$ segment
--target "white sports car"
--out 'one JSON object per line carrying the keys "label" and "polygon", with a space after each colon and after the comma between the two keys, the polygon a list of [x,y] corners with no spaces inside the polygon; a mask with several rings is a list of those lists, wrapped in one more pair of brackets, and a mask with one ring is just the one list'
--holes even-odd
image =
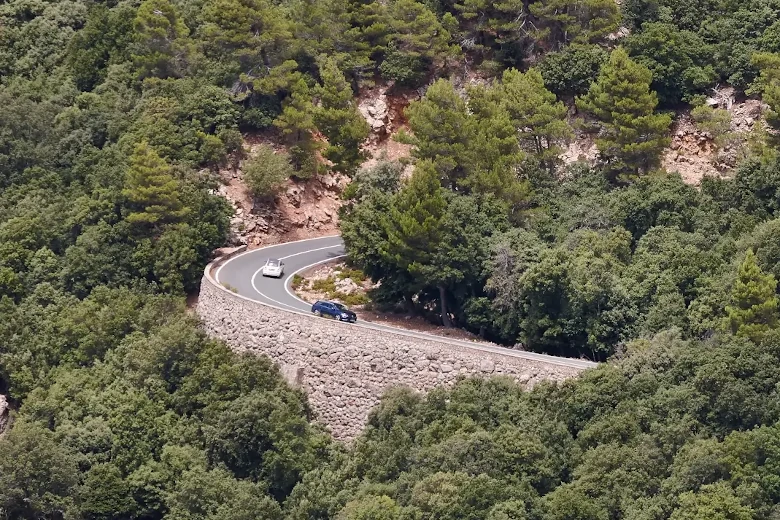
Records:
{"label": "white sports car", "polygon": [[280,260],[274,259],[268,259],[263,267],[261,271],[263,276],[266,276],[280,278],[283,276],[284,268],[284,264]]}

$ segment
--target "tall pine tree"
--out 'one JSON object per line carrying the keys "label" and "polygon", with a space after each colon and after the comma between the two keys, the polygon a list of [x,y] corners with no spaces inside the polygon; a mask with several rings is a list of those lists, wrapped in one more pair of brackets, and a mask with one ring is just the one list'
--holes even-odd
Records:
{"label": "tall pine tree", "polygon": [[287,143],[297,177],[308,178],[316,174],[319,169],[319,161],[316,155],[320,145],[314,139],[313,133],[317,128],[314,120],[315,108],[313,103],[311,90],[301,76],[297,75],[291,87],[291,93],[284,103],[282,112],[273,124],[280,130]]}
{"label": "tall pine tree", "polygon": [[510,115],[522,148],[536,158],[539,164],[552,172],[562,151],[561,144],[572,136],[572,132],[566,120],[567,109],[545,86],[541,75],[535,68],[522,73],[514,69],[508,69],[503,74],[500,89],[503,109]]}
{"label": "tall pine tree", "polygon": [[[390,214],[387,218],[387,229],[388,245],[385,253],[391,262],[411,274],[415,281],[414,293],[428,286],[431,268],[435,266],[435,259],[443,238],[442,221],[446,211],[445,193],[441,186],[435,166],[429,161],[421,161],[416,167],[411,179],[395,197]],[[445,326],[451,326],[448,315],[446,303],[446,286],[439,285],[442,320]]]}
{"label": "tall pine tree", "polygon": [[188,209],[182,205],[180,198],[180,189],[178,181],[171,175],[170,166],[145,141],[137,144],[131,157],[125,180],[125,186],[122,193],[127,200],[130,211],[126,217],[127,222],[144,226],[153,226],[176,221],[187,214]]}
{"label": "tall pine tree", "polygon": [[736,335],[750,338],[753,342],[759,342],[765,333],[772,329],[777,328],[779,320],[778,307],[778,297],[776,293],[777,282],[772,274],[765,274],[758,265],[753,250],[748,250],[745,258],[740,267],[737,279],[732,290],[732,304],[726,307],[727,316],[724,320],[725,327]]}
{"label": "tall pine tree", "polygon": [[577,107],[590,113],[600,122],[601,128],[597,143],[602,158],[607,164],[609,173],[614,177],[631,178],[646,172],[659,164],[661,151],[670,143],[667,133],[672,117],[666,114],[656,114],[655,109],[658,103],[657,95],[650,89],[652,75],[649,69],[634,62],[621,47],[612,52],[609,62],[603,68],[597,81],[591,87],[587,95],[577,99]]}
{"label": "tall pine tree", "polygon": [[162,78],[179,75],[183,72],[184,61],[189,49],[187,38],[189,31],[185,24],[180,20],[175,8],[168,0],[144,0],[139,7],[133,24],[136,42],[134,47],[133,58],[141,77],[153,76]]}
{"label": "tall pine tree", "polygon": [[474,160],[472,145],[476,131],[473,118],[469,114],[466,101],[461,98],[450,81],[440,79],[429,87],[422,99],[410,104],[405,113],[408,119],[413,136],[402,135],[402,140],[413,145],[412,154],[418,160],[430,160],[442,180],[442,184],[451,189],[456,190],[462,186],[473,166]]}
{"label": "tall pine tree", "polygon": [[318,129],[328,139],[328,144],[323,153],[324,157],[332,162],[334,170],[351,176],[365,159],[367,154],[361,149],[362,142],[368,137],[370,129],[367,122],[357,110],[352,89],[337,65],[335,59],[325,59],[320,65],[320,74],[322,85],[318,86],[315,93],[319,100],[319,106],[315,109],[314,121]]}

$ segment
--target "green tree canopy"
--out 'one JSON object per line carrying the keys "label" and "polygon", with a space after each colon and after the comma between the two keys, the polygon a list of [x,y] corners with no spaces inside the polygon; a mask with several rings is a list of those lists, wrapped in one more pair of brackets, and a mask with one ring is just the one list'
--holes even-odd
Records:
{"label": "green tree canopy", "polygon": [[171,174],[170,166],[145,142],[137,144],[130,159],[125,182],[125,187],[122,192],[129,202],[129,212],[126,218],[129,223],[144,226],[149,225],[153,226],[178,220],[187,213],[187,209],[182,206],[179,184]]}
{"label": "green tree canopy", "polygon": [[657,96],[650,89],[652,74],[647,68],[634,62],[621,47],[612,52],[609,62],[603,68],[596,83],[592,85],[587,95],[577,99],[578,108],[592,114],[600,124],[601,129],[597,141],[599,151],[609,170],[618,175],[634,176],[645,173],[658,164],[661,151],[670,142],[666,134],[672,118],[666,114],[656,114]]}
{"label": "green tree canopy", "polygon": [[726,307],[727,317],[724,322],[728,330],[737,335],[747,337],[754,341],[760,341],[764,334],[770,330],[778,327],[780,316],[778,308],[778,297],[776,293],[777,282],[772,274],[765,274],[758,265],[753,250],[748,250],[744,260],[740,266],[737,279],[734,284],[732,291],[732,304]]}

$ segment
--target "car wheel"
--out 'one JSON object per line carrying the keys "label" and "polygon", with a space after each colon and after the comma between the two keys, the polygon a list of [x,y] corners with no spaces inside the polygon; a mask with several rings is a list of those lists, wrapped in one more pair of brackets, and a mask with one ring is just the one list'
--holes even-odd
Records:
{"label": "car wheel", "polygon": [[314,313],[315,316],[319,317],[323,316],[322,315],[321,311],[317,310],[315,310]]}

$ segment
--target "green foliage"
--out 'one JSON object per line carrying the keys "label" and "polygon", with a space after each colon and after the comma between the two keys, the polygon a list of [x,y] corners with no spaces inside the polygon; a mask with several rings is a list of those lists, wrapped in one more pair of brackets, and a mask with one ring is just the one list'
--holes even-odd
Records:
{"label": "green foliage", "polygon": [[780,312],[778,308],[778,297],[776,293],[777,281],[771,274],[765,274],[758,265],[753,250],[748,250],[744,260],[740,266],[737,279],[734,284],[731,297],[732,304],[726,307],[727,316],[724,320],[725,327],[738,336],[748,337],[755,342],[759,342],[768,331],[778,327]]}
{"label": "green foliage", "polygon": [[318,128],[328,140],[328,145],[323,151],[323,156],[333,163],[334,170],[351,176],[366,158],[366,154],[361,148],[362,143],[368,137],[370,129],[367,122],[358,111],[353,98],[353,93],[351,88],[340,71],[335,61],[331,59],[323,62],[320,67],[320,76],[323,84],[316,90],[316,94],[319,98],[319,105],[315,111],[314,122]]}
{"label": "green foliage", "polygon": [[585,94],[598,76],[601,68],[608,60],[609,54],[599,46],[593,45],[570,45],[559,51],[546,54],[538,66],[547,88],[559,96],[572,97]]}
{"label": "green foliage", "polygon": [[315,108],[312,99],[310,89],[303,79],[298,78],[292,88],[292,93],[283,105],[282,112],[273,124],[279,129],[286,140],[293,165],[296,171],[296,176],[300,178],[309,178],[318,172],[319,162],[316,156],[319,145],[314,139],[315,124],[314,119]]}
{"label": "green foliage", "polygon": [[261,198],[272,198],[280,188],[285,181],[295,174],[288,154],[283,152],[277,153],[268,145],[262,145],[244,162],[243,169],[244,180],[254,196]]}
{"label": "green foliage", "polygon": [[713,108],[705,104],[695,107],[691,112],[691,117],[700,129],[708,133],[718,142],[722,142],[724,138],[728,135],[731,125],[731,114],[726,110]]}
{"label": "green foliage", "polygon": [[68,62],[77,85],[82,91],[92,90],[95,86],[106,78],[108,65],[119,63],[129,59],[128,53],[133,39],[133,30],[134,10],[129,6],[121,4],[111,9],[101,5],[96,5],[91,8],[86,22],[83,28],[72,36],[68,49]]}
{"label": "green foliage", "polygon": [[649,69],[652,74],[651,88],[656,92],[662,105],[673,106],[683,101],[690,101],[693,96],[700,93],[715,82],[716,75],[713,66],[709,64],[714,50],[699,36],[693,32],[679,29],[672,24],[658,23],[644,24],[641,32],[628,38],[625,43],[626,49],[633,60]]}
{"label": "green foliage", "polygon": [[537,70],[531,69],[525,73],[521,73],[514,69],[508,69],[503,74],[500,88],[501,106],[509,115],[520,137],[521,147],[535,158],[543,166],[552,174],[562,152],[561,143],[574,136],[565,119],[567,110],[563,103],[556,100],[555,95],[545,88],[542,76]]}
{"label": "green foliage", "polygon": [[767,123],[774,129],[780,128],[780,55],[767,53],[758,53],[752,56],[751,62],[760,69],[761,73],[753,87],[751,89],[761,93],[764,100],[769,106],[769,108],[766,118]]}
{"label": "green foliage", "polygon": [[147,77],[152,76],[162,78],[181,75],[181,70],[186,59],[187,45],[185,39],[188,35],[188,29],[180,19],[174,5],[167,0],[144,0],[138,8],[133,25],[136,46],[133,49],[133,59],[141,77]]}
{"label": "green foliage", "polygon": [[379,68],[383,77],[407,85],[416,85],[421,83],[434,64],[446,67],[448,59],[455,57],[459,54],[459,48],[451,43],[451,35],[438,19],[435,14],[422,3],[415,0],[395,0],[388,5],[386,19],[389,31],[385,58]]}
{"label": "green foliage", "polygon": [[[528,186],[519,178],[518,171],[522,156],[519,147],[518,129],[514,125],[522,122],[512,120],[506,108],[501,105],[502,87],[470,89],[468,101],[460,97],[451,81],[439,80],[430,86],[422,99],[409,105],[406,111],[412,135],[402,134],[401,139],[413,145],[412,156],[419,160],[428,160],[438,173],[442,185],[451,190],[493,195],[507,201],[512,210],[522,204],[528,195]],[[548,111],[538,117],[540,124],[548,124],[548,128],[539,128],[540,139],[549,138],[553,140],[562,133],[553,119],[559,114],[559,106],[551,103],[547,92]],[[522,103],[517,103],[515,114],[523,118]],[[541,90],[538,95],[545,98],[545,92],[540,79],[536,84]]]}
{"label": "green foliage", "polygon": [[352,180],[342,194],[343,198],[350,200],[362,200],[375,191],[391,194],[396,192],[400,188],[403,166],[398,162],[387,161],[380,157],[380,161],[370,168],[363,168],[357,171]]}
{"label": "green foliage", "polygon": [[656,114],[657,97],[650,89],[651,71],[630,59],[621,47],[612,52],[608,64],[602,69],[597,82],[592,85],[587,95],[578,99],[577,104],[579,108],[593,115],[600,122],[601,130],[597,143],[602,158],[613,175],[634,176],[647,172],[658,164],[660,153],[669,140],[666,134],[672,118],[665,114]]}
{"label": "green foliage", "polygon": [[605,0],[582,0],[575,2],[567,0],[537,0],[529,3],[528,10],[538,21],[539,38],[545,42],[551,48],[561,47],[570,43],[594,43],[603,39],[618,28],[620,19],[618,4]]}
{"label": "green foliage", "polygon": [[405,112],[413,135],[407,139],[413,146],[412,154],[416,159],[432,161],[432,165],[437,172],[445,186],[454,189],[462,185],[469,172],[469,167],[474,163],[473,152],[469,145],[476,130],[473,121],[469,116],[466,102],[456,92],[451,82],[444,80],[439,80],[428,88],[422,99],[409,105]]}
{"label": "green foliage", "polygon": [[78,482],[78,471],[76,459],[68,448],[57,443],[54,434],[40,425],[25,421],[18,421],[10,432],[0,440],[0,447],[5,456],[0,461],[0,504],[4,514],[14,518],[55,517],[72,514],[74,493]]}
{"label": "green foliage", "polygon": [[126,219],[130,224],[143,226],[150,225],[154,226],[175,221],[186,215],[186,209],[182,206],[178,183],[171,174],[169,166],[146,142],[140,142],[135,148],[130,160],[126,176],[125,187],[122,193],[128,200],[130,211],[127,215]]}

